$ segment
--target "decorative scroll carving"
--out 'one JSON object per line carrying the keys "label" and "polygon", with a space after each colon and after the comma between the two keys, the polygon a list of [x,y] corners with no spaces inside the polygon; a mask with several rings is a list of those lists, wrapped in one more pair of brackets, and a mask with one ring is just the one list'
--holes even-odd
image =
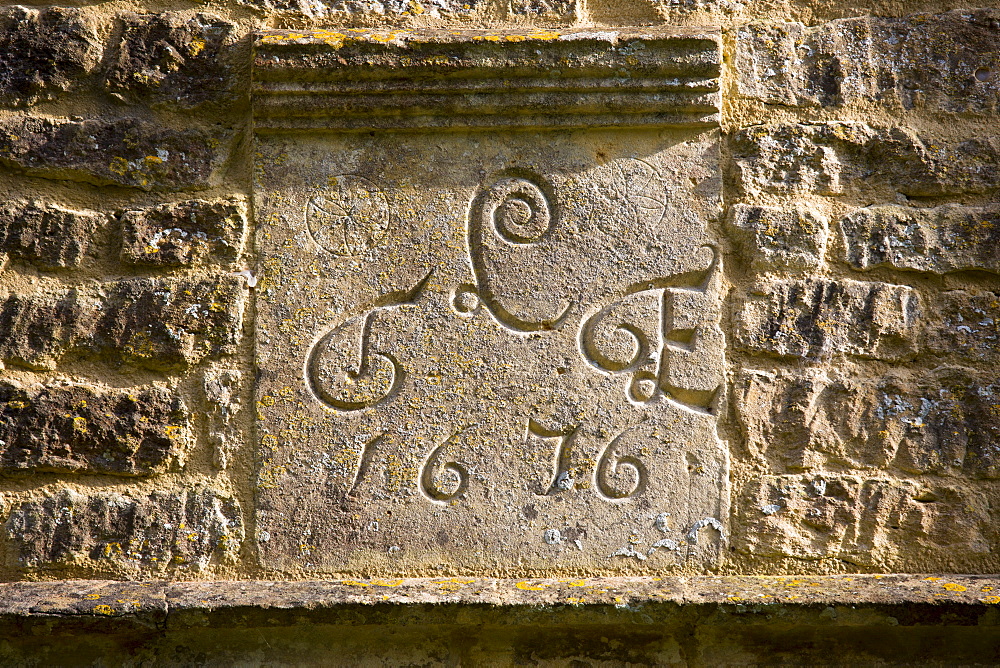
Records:
{"label": "decorative scroll carving", "polygon": [[517,177],[501,178],[477,194],[471,205],[468,233],[469,255],[480,298],[495,319],[507,328],[519,332],[528,332],[558,329],[570,313],[573,303],[542,303],[538,296],[504,289],[496,268],[505,265],[512,268],[507,271],[530,272],[543,280],[544,269],[539,270],[537,263],[540,256],[531,254],[531,246],[544,243],[557,223],[557,215],[539,180]]}
{"label": "decorative scroll carving", "polygon": [[414,303],[432,273],[428,274],[410,290],[387,293],[369,306],[326,331],[311,348],[307,356],[305,375],[306,383],[317,399],[332,408],[343,411],[355,411],[371,407],[385,400],[397,391],[403,380],[403,369],[394,355],[370,350],[371,330],[380,310]]}

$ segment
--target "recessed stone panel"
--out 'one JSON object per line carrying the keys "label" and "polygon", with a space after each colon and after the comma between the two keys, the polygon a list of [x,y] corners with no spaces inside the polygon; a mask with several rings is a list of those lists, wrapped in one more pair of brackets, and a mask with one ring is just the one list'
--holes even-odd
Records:
{"label": "recessed stone panel", "polygon": [[[409,50],[424,59],[423,74],[387,84],[400,107],[375,109],[372,127],[319,113],[325,94],[313,94],[308,118],[272,104],[257,137],[255,199],[260,260],[256,318],[257,408],[259,442],[257,542],[266,567],[307,572],[554,572],[575,569],[623,571],[675,569],[702,570],[717,561],[728,530],[728,455],[716,426],[725,399],[721,256],[713,232],[721,209],[717,131],[703,114],[665,97],[656,113],[636,112],[628,127],[615,127],[591,93],[579,92],[556,127],[539,129],[530,122],[531,98],[522,91],[475,107],[473,129],[456,128],[452,111],[507,71],[498,66],[525,40],[483,41],[480,35],[389,45],[364,36],[339,44],[283,32],[268,47],[270,82],[257,90],[258,101],[279,89],[286,102],[314,87],[280,79],[281,60],[298,81],[324,79],[324,91],[379,74],[369,66],[380,58],[404,60]],[[560,76],[517,70],[530,85],[561,95],[580,72],[596,73],[608,60],[618,72],[654,62],[683,71],[678,52],[718,61],[718,45],[706,36],[670,35],[611,38],[591,61],[572,58],[574,40],[537,40],[540,63],[558,48],[569,54]],[[438,110],[425,106],[435,47],[447,55],[435,86],[463,88]],[[622,83],[620,105],[633,107],[640,92]],[[447,77],[474,57],[479,59],[460,82]],[[342,49],[346,66],[324,56]],[[317,128],[302,134],[303,117]]]}

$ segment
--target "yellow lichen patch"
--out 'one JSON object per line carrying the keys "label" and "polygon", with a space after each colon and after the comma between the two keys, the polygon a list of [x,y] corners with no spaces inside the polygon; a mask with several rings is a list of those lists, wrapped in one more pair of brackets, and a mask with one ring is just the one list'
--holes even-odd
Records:
{"label": "yellow lichen patch", "polygon": [[113,615],[116,611],[110,606],[105,604],[101,604],[94,607],[93,612],[98,614],[105,615]]}
{"label": "yellow lichen patch", "polygon": [[402,579],[387,581],[389,580],[374,580],[370,583],[374,586],[389,587],[398,587],[405,581]]}
{"label": "yellow lichen patch", "polygon": [[980,599],[981,603],[992,604],[1000,604],[1000,596],[990,595],[992,596],[987,596]]}
{"label": "yellow lichen patch", "polygon": [[354,580],[344,580],[340,583],[350,586],[367,587],[371,586],[370,583]]}
{"label": "yellow lichen patch", "polygon": [[950,591],[957,592],[962,592],[967,590],[967,587],[954,583],[946,583],[941,586]]}
{"label": "yellow lichen patch", "polygon": [[532,585],[526,580],[523,581],[520,581],[515,584],[516,588],[527,591],[542,591],[547,587],[543,584]]}

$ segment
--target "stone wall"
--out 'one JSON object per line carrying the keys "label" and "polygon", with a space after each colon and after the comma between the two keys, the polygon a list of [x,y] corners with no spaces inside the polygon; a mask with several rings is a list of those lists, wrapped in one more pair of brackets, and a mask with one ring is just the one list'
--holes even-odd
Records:
{"label": "stone wall", "polygon": [[[1000,8],[964,9],[939,1],[804,3],[679,0],[271,1],[185,6],[124,3],[4,7],[0,14],[0,452],[0,580],[94,578],[260,579],[393,573],[392,561],[306,567],[268,560],[261,505],[292,484],[291,461],[262,417],[277,401],[292,421],[295,398],[255,390],[269,370],[262,357],[262,334],[285,323],[255,300],[282,301],[280,253],[255,231],[262,229],[253,171],[275,157],[259,148],[251,105],[251,69],[259,31],[287,28],[327,42],[353,38],[350,29],[493,30],[505,35],[617,30],[618,26],[721,26],[719,163],[697,179],[716,180],[722,202],[704,216],[720,256],[718,340],[711,349],[725,358],[723,392],[714,400],[677,385],[675,397],[716,411],[728,515],[664,530],[654,509],[643,520],[664,554],[683,541],[695,546],[701,529],[717,534],[719,554],[644,565],[656,547],[623,538],[621,551],[571,565],[533,563],[533,573],[611,575],[645,569],[663,573],[998,572],[1000,548],[1000,381],[996,373],[1000,327],[1000,209],[995,196],[1000,183]],[[585,537],[522,511],[540,547]],[[488,560],[455,560],[461,572],[505,577],[517,569]],[[529,436],[551,444],[568,434],[529,422]],[[399,575],[436,575],[435,569],[415,562]],[[292,312],[284,326],[294,332],[307,325]]]}

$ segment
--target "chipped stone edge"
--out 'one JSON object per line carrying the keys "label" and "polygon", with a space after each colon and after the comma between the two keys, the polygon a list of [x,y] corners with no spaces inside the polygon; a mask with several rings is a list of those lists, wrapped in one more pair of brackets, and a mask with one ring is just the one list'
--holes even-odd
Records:
{"label": "chipped stone edge", "polygon": [[[78,580],[0,583],[0,618],[136,619],[160,625],[185,616],[222,612],[215,622],[225,626],[225,613],[267,612],[269,623],[282,623],[272,614],[284,611],[297,616],[342,610],[361,612],[387,606],[400,610],[420,606],[504,609],[531,608],[554,612],[561,609],[582,611],[612,608],[646,612],[658,607],[670,610],[725,607],[737,612],[760,612],[845,607],[866,609],[923,607],[945,611],[1000,608],[1000,575],[886,575],[786,576],[707,576],[500,579],[465,577],[354,579],[298,581],[207,581],[203,582]],[[976,623],[1000,626],[1000,615],[988,615]],[[341,623],[363,623],[365,614],[345,618]]]}

